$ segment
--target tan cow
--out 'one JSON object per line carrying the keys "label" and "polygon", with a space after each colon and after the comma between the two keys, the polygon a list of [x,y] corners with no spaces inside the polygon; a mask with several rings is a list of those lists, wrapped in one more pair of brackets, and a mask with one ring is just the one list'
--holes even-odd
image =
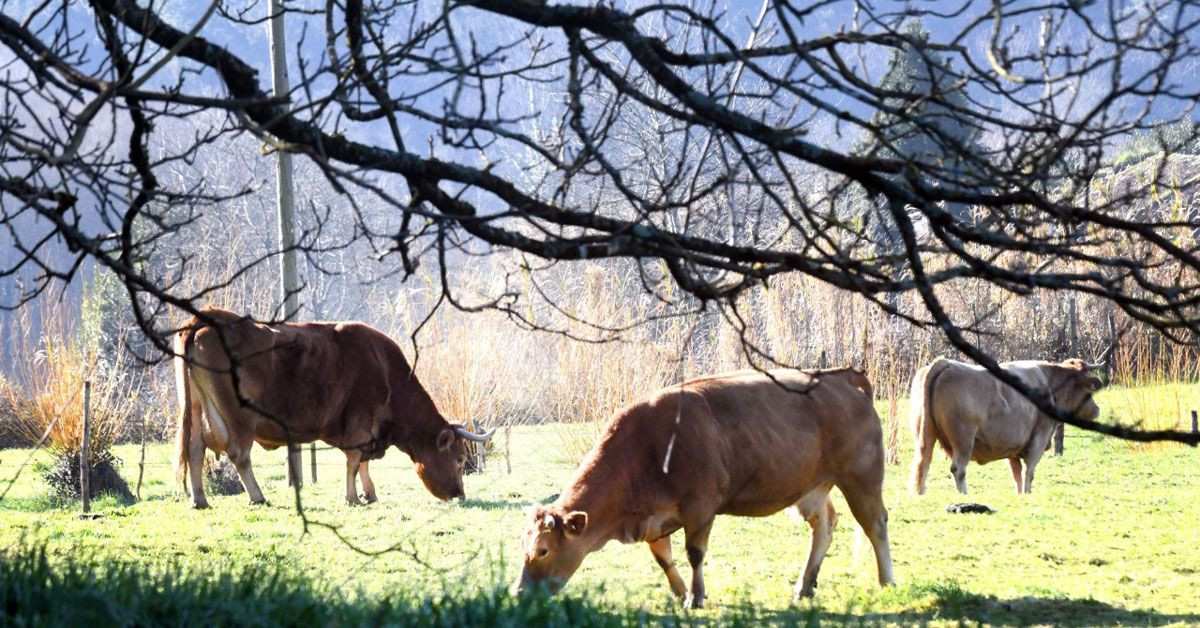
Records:
{"label": "tan cow", "polygon": [[[969,460],[980,464],[1008,458],[1018,494],[1030,492],[1036,466],[1045,451],[1058,424],[1017,391],[1002,383],[983,368],[939,357],[931,364],[919,370],[913,378],[910,401],[910,416],[915,448],[910,490],[923,495],[935,441],[952,458],[951,471],[960,494],[967,494],[966,467]],[[1100,413],[1092,395],[1103,383],[1088,372],[1103,367],[1072,358],[1059,364],[1042,361],[1018,361],[1001,363],[1001,367],[1032,389],[1048,393],[1053,403],[1079,418],[1093,421]],[[1022,460],[1026,466],[1022,478]]]}
{"label": "tan cow", "polygon": [[409,366],[399,347],[387,336],[366,324],[351,322],[265,325],[221,309],[206,308],[175,336],[175,361],[180,408],[177,436],[177,473],[181,483],[190,472],[193,506],[207,508],[201,471],[205,448],[228,453],[253,504],[265,501],[251,468],[250,453],[254,441],[270,450],[288,444],[322,440],[343,450],[347,457],[346,500],[357,505],[356,476],[361,472],[368,501],[375,498],[366,462],[382,457],[390,445],[408,454],[427,489],[439,499],[463,498],[462,468],[467,454],[466,441],[485,441],[491,434],[478,435],[445,420]]}
{"label": "tan cow", "polygon": [[[853,514],[874,545],[880,583],[892,583],[886,512],[881,493],[885,467],[880,421],[873,407],[870,381],[856,370],[841,369],[825,371],[740,371],[694,380],[655,392],[618,412],[558,499],[551,505],[530,507],[523,539],[524,567],[513,587],[514,594],[544,582],[552,592],[562,588],[587,555],[614,539],[626,543],[645,542],[665,574],[673,594],[700,608],[706,598],[702,566],[714,517],[719,514],[763,517],[793,505],[812,528],[812,542],[807,563],[796,585],[796,597],[812,595],[821,563],[830,544],[837,516],[828,493],[836,485],[843,493]],[[683,529],[687,556],[693,570],[690,597],[672,558],[670,534]]]}

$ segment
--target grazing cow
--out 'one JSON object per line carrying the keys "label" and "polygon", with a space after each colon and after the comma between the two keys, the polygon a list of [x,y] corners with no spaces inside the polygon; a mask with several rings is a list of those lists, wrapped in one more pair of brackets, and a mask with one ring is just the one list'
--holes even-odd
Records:
{"label": "grazing cow", "polygon": [[206,308],[175,336],[175,361],[180,408],[177,436],[177,471],[181,484],[189,473],[194,507],[207,508],[201,472],[205,448],[228,453],[253,504],[265,501],[251,468],[250,453],[253,441],[270,450],[291,443],[324,441],[343,450],[347,457],[346,500],[352,504],[360,503],[355,484],[360,471],[368,501],[374,501],[374,487],[367,470],[367,462],[381,457],[391,445],[408,454],[427,489],[440,499],[463,498],[462,471],[467,452],[466,441],[486,441],[490,434],[478,435],[445,420],[409,366],[399,347],[381,331],[357,322],[262,324],[221,309]]}
{"label": "grazing cow", "polygon": [[[1029,493],[1037,464],[1045,451],[1058,424],[1012,387],[1002,383],[983,368],[943,358],[939,358],[917,372],[912,381],[910,415],[915,447],[910,490],[923,495],[935,441],[952,458],[951,471],[960,493],[967,494],[966,467],[969,460],[980,464],[1008,458],[1018,493]],[[1059,364],[1042,361],[1018,361],[1001,363],[1000,367],[1021,380],[1028,388],[1048,393],[1052,402],[1073,415],[1086,420],[1094,420],[1100,412],[1091,395],[1102,386],[1101,381],[1088,373],[1103,366],[1071,358]],[[1022,478],[1022,460],[1026,468]]]}
{"label": "grazing cow", "polygon": [[[523,537],[524,567],[512,590],[515,594],[543,582],[552,592],[562,588],[586,555],[613,539],[626,543],[645,542],[666,576],[672,592],[694,608],[703,606],[705,591],[702,566],[714,517],[719,514],[765,517],[793,505],[812,528],[812,542],[807,564],[796,586],[796,597],[812,596],[822,560],[829,547],[837,516],[828,493],[837,485],[874,547],[880,584],[892,583],[886,513],[881,492],[885,466],[880,422],[872,403],[872,388],[866,377],[850,368],[818,371],[739,371],[690,381],[654,393],[617,412],[560,497],[551,505],[530,507]],[[690,596],[672,558],[670,535],[682,528],[692,579]]]}

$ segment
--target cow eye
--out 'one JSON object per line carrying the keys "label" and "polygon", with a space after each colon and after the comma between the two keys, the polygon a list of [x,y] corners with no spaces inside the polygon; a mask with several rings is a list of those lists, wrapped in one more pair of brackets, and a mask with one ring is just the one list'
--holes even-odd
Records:
{"label": "cow eye", "polygon": [[537,557],[540,558],[545,557],[549,552],[548,548],[543,547],[538,549],[537,553]]}

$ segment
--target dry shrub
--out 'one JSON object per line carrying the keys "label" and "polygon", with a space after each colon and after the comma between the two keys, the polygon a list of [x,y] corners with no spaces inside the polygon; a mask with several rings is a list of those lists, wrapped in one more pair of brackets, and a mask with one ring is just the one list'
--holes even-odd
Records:
{"label": "dry shrub", "polygon": [[209,492],[219,495],[235,495],[243,493],[245,489],[233,465],[226,455],[211,453],[206,454],[203,468],[206,487]]}
{"label": "dry shrub", "polygon": [[21,397],[21,393],[10,381],[7,377],[0,373],[0,448],[17,447],[27,446],[29,444],[24,437],[19,427],[15,406],[13,402]]}
{"label": "dry shrub", "polygon": [[[97,480],[91,484],[94,494],[112,491],[131,498],[124,482],[103,483],[104,478],[119,478],[112,466],[111,448],[124,433],[128,417],[135,411],[141,380],[126,368],[127,356],[123,349],[110,356],[101,356],[96,348],[82,346],[63,307],[57,304],[40,309],[41,334],[33,336],[34,323],[28,309],[22,312],[22,327],[25,331],[16,348],[15,378],[21,392],[17,395],[15,386],[7,395],[16,412],[17,428],[25,440],[35,444],[45,435],[43,446],[55,454],[64,472],[50,475],[52,481],[78,482],[78,477],[67,472],[72,460],[77,468],[83,438],[84,398],[84,381],[91,382],[89,460]],[[56,486],[53,490],[64,495],[78,494],[78,489],[70,486]]]}

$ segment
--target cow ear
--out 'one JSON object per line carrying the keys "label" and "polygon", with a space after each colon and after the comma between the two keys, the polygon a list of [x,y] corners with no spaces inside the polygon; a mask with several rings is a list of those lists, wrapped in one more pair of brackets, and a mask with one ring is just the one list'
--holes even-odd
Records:
{"label": "cow ear", "polygon": [[437,439],[437,447],[440,452],[447,452],[453,444],[457,434],[451,429],[444,429],[439,435]]}
{"label": "cow ear", "polygon": [[568,536],[578,536],[586,528],[588,517],[587,513],[580,511],[574,511],[564,516],[563,521],[564,532]]}

